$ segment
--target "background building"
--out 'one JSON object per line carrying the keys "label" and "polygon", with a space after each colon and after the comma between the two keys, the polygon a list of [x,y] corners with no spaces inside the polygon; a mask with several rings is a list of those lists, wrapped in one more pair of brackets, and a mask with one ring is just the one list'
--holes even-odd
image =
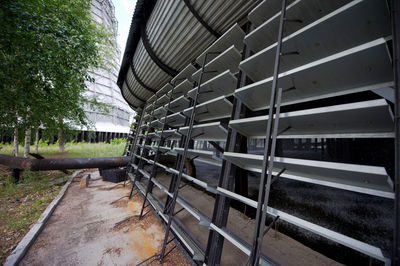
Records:
{"label": "background building", "polygon": [[[108,114],[92,109],[88,106],[85,110],[89,119],[92,121],[95,127],[96,139],[102,141],[104,138],[113,136],[121,136],[121,133],[124,134],[129,132],[129,120],[133,112],[121,95],[120,90],[116,84],[120,62],[120,49],[116,45],[116,48],[113,52],[113,58],[109,65],[109,69],[98,68],[91,74],[95,81],[94,83],[88,84],[88,95],[94,95],[100,101],[106,103],[111,104],[113,107]],[[110,0],[93,0],[91,3],[91,13],[94,21],[103,24],[113,32],[113,42],[116,44],[117,30],[118,25],[115,16],[114,6]]]}

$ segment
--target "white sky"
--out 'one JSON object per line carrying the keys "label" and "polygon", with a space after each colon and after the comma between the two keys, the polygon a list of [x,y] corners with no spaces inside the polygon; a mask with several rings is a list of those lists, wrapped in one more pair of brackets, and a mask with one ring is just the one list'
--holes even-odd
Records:
{"label": "white sky", "polygon": [[121,50],[121,56],[120,60],[122,61],[122,57],[124,53],[125,49],[126,42],[129,32],[132,16],[135,8],[136,2],[136,0],[112,0],[113,3],[115,7],[115,15],[118,22],[118,33],[117,42]]}

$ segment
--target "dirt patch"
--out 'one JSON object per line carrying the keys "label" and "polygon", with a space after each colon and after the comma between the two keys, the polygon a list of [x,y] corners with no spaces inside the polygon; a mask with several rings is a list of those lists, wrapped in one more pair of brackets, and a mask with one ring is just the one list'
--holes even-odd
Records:
{"label": "dirt patch", "polygon": [[117,208],[123,208],[127,207],[128,201],[128,199],[123,199],[116,201],[110,204],[114,207]]}
{"label": "dirt patch", "polygon": [[114,190],[121,189],[125,188],[121,185],[120,184],[113,186],[109,187],[111,186],[106,187],[102,186],[89,186],[89,188],[95,188],[95,187],[99,189],[100,190],[107,190],[105,191]]}
{"label": "dirt patch", "polygon": [[108,249],[104,250],[103,255],[105,254],[109,254],[113,253],[118,255],[119,257],[121,254],[121,250],[123,249],[119,248],[106,248]]}

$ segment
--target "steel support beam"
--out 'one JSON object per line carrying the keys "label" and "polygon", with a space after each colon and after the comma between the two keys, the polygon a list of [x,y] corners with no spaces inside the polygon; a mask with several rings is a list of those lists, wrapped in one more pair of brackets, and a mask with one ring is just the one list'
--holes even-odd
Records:
{"label": "steel support beam", "polygon": [[222,35],[216,31],[204,20],[203,19],[199,14],[194,8],[190,2],[190,0],[184,0],[184,2],[187,7],[193,15],[207,30],[208,31],[217,38],[218,38]]}
{"label": "steel support beam", "polygon": [[146,31],[145,24],[141,24],[140,28],[141,32],[141,36],[143,44],[146,50],[150,57],[157,66],[159,67],[166,73],[172,77],[176,76],[179,72],[166,64],[163,62],[162,62],[160,58],[158,58],[151,46]]}
{"label": "steel support beam", "polygon": [[400,120],[400,105],[399,107],[400,99],[400,64],[399,60],[400,50],[400,1],[396,0],[392,0],[391,3],[392,12],[393,50],[393,64],[394,70],[395,92],[395,108],[394,112],[395,118],[395,174],[394,178],[395,198],[395,209],[394,220],[395,218],[394,231],[393,249],[392,260],[392,265],[400,265]]}

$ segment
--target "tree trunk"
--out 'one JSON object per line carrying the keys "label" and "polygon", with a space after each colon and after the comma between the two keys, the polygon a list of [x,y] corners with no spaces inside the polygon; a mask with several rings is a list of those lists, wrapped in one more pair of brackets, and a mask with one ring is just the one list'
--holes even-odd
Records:
{"label": "tree trunk", "polygon": [[58,134],[59,150],[60,153],[65,153],[65,148],[63,135],[63,131],[62,124],[63,126],[63,121],[61,117],[59,117],[59,123]]}
{"label": "tree trunk", "polygon": [[15,128],[14,131],[13,147],[13,156],[18,156],[18,130],[19,129]]}
{"label": "tree trunk", "polygon": [[35,141],[35,153],[38,154],[39,140],[39,129],[36,130]]}
{"label": "tree trunk", "polygon": [[25,131],[25,136],[24,153],[24,157],[27,158],[28,158],[30,150],[31,134],[31,130],[30,128]]}

